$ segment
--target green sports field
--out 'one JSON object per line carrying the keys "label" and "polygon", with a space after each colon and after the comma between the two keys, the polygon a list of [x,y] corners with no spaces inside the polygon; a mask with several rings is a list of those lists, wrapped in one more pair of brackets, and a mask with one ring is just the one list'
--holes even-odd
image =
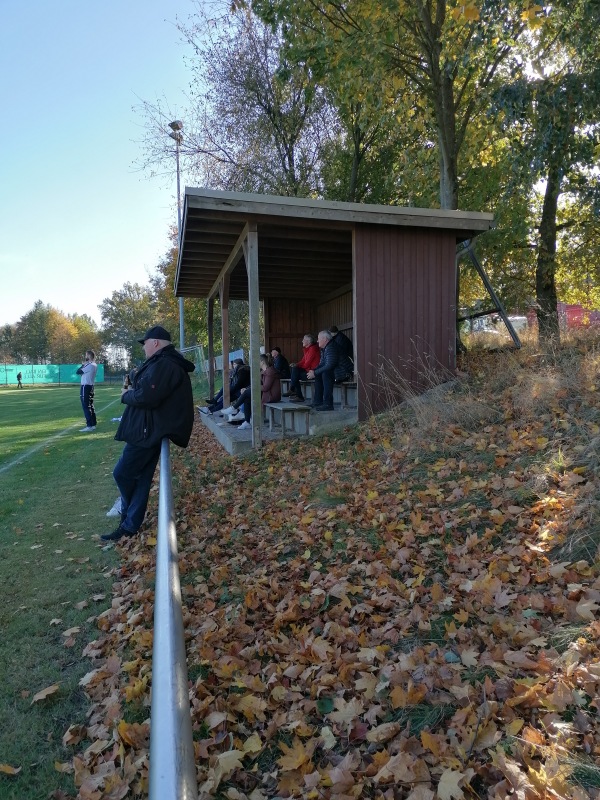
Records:
{"label": "green sports field", "polygon": [[[0,800],[42,800],[58,789],[74,795],[72,778],[54,767],[71,759],[73,750],[61,742],[68,725],[85,723],[86,699],[78,687],[79,680],[92,666],[81,654],[87,642],[96,638],[95,618],[111,603],[112,570],[119,562],[114,550],[105,550],[96,535],[111,530],[116,524],[105,516],[118,494],[111,473],[123,445],[113,440],[117,424],[110,419],[121,414],[120,386],[97,386],[96,391],[97,431],[87,434],[78,432],[85,424],[79,400],[79,386],[16,389],[0,388],[0,585],[2,589],[0,617]],[[37,693],[56,684],[57,688],[45,699],[33,701]]]}

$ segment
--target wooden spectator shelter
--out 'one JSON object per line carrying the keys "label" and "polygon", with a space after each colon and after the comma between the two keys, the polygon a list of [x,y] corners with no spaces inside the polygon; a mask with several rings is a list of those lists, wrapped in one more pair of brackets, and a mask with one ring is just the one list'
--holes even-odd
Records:
{"label": "wooden spectator shelter", "polygon": [[[388,394],[382,383],[382,365],[393,365],[415,389],[423,385],[424,373],[432,367],[454,372],[456,352],[456,244],[493,227],[492,214],[374,205],[186,188],[175,292],[178,297],[208,298],[209,363],[214,355],[214,301],[221,303],[223,352],[229,352],[228,311],[230,298],[243,299],[249,302],[253,411],[253,445],[261,444],[259,348],[279,346],[291,362],[301,357],[301,336],[335,325],[353,340],[360,420],[384,408]],[[260,302],[264,311],[265,341],[260,333]],[[225,363],[224,384],[228,388],[228,367]]]}

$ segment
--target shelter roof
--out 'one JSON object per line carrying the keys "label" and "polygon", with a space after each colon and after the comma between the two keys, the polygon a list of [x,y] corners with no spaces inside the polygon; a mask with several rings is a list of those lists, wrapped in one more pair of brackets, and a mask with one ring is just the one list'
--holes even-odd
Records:
{"label": "shelter roof", "polygon": [[454,231],[459,242],[493,227],[493,215],[485,213],[375,205],[187,188],[184,197],[182,234],[175,286],[175,295],[186,297],[208,297],[217,294],[219,280],[225,272],[230,274],[230,298],[248,298],[248,287],[242,245],[250,226],[258,232],[259,297],[317,298],[325,296],[352,282],[352,231],[357,224]]}

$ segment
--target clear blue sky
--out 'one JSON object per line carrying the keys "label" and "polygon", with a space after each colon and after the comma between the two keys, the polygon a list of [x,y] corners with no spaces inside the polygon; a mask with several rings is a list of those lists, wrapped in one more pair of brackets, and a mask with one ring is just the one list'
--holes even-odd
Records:
{"label": "clear blue sky", "polygon": [[189,79],[183,57],[190,54],[175,26],[176,18],[186,21],[195,8],[189,0],[3,0],[0,4],[0,222],[0,324],[15,323],[40,300],[66,313],[87,313],[100,323],[98,304],[127,281],[146,284],[150,273],[169,247],[169,229],[176,221],[175,157],[173,161],[173,181],[149,179],[131,166],[141,155],[142,117],[131,109],[141,101],[165,98],[176,117],[183,107]]}

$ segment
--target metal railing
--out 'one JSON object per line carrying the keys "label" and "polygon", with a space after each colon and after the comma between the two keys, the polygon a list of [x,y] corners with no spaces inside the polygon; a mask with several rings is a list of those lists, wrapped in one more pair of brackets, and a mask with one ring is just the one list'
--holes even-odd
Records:
{"label": "metal railing", "polygon": [[154,620],[149,778],[149,800],[196,800],[198,795],[191,722],[178,561],[174,508],[171,480],[170,442],[164,438],[161,445]]}

